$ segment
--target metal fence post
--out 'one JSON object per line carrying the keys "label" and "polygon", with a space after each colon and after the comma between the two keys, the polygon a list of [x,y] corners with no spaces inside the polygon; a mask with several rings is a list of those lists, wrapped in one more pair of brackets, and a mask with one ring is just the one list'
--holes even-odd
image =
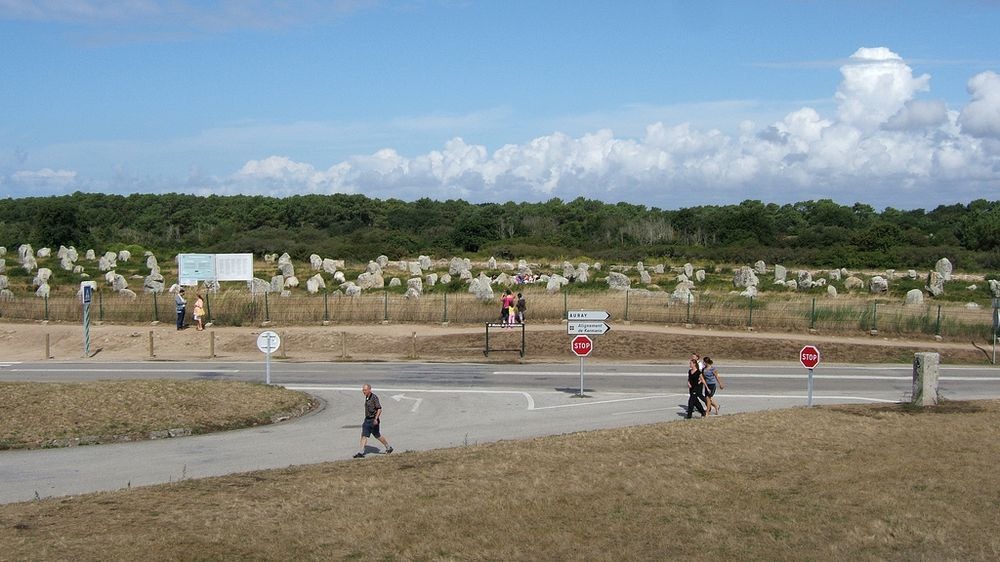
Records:
{"label": "metal fence post", "polygon": [[328,295],[329,296],[328,290],[324,290],[324,321],[329,323]]}
{"label": "metal fence post", "polygon": [[268,291],[264,291],[265,318],[265,322],[270,322],[269,309],[269,304]]}
{"label": "metal fence post", "polygon": [[871,330],[874,332],[877,332],[877,308],[878,302],[876,299],[873,303],[873,309],[872,326]]}
{"label": "metal fence post", "polygon": [[103,292],[98,291],[99,311],[99,321],[103,322],[104,320],[103,296]]}
{"label": "metal fence post", "polygon": [[941,307],[940,303],[937,307],[937,316],[935,330],[935,335],[940,337],[941,333]]}
{"label": "metal fence post", "polygon": [[689,324],[691,323],[691,310],[692,298],[692,294],[689,292],[687,300],[687,314],[686,323]]}
{"label": "metal fence post", "polygon": [[625,306],[624,321],[629,321],[629,294],[630,290],[626,288],[625,295]]}
{"label": "metal fence post", "polygon": [[568,320],[568,289],[564,289],[563,293],[564,299],[564,313],[562,318],[565,320]]}
{"label": "metal fence post", "polygon": [[155,291],[151,293],[152,295],[152,303],[153,311],[152,318],[153,322],[158,322],[158,312],[156,292]]}
{"label": "metal fence post", "polygon": [[384,289],[384,307],[383,322],[387,322],[388,320],[388,293],[387,289]]}
{"label": "metal fence post", "polygon": [[749,295],[749,310],[748,329],[752,329],[753,301],[753,297]]}
{"label": "metal fence post", "polygon": [[444,316],[443,321],[444,323],[448,323],[448,293],[444,291]]}
{"label": "metal fence post", "polygon": [[210,302],[209,291],[206,291],[204,299],[205,301],[205,316],[206,314],[205,324],[212,324],[211,313],[211,307]]}
{"label": "metal fence post", "polygon": [[815,329],[816,309],[816,300],[815,296],[812,300],[812,306],[810,318],[810,324],[809,329],[811,330]]}

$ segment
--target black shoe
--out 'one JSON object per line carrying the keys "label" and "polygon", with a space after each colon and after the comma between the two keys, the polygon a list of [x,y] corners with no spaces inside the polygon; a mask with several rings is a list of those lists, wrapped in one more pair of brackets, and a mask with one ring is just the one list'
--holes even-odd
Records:
{"label": "black shoe", "polygon": [[391,454],[393,451],[394,450],[391,446],[386,449],[384,454]]}
{"label": "black shoe", "polygon": [[365,457],[365,453],[361,452],[357,452],[353,457],[354,458],[363,458]]}

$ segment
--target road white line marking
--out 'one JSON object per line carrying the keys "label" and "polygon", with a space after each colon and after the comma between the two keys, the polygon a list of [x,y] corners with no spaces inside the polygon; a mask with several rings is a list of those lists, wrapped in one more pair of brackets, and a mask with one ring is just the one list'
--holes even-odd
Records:
{"label": "road white line marking", "polygon": [[[912,381],[912,376],[881,375],[830,375],[814,374],[813,379],[830,380],[884,381],[888,380]],[[586,377],[635,377],[658,378],[683,378],[687,376],[683,373],[617,372],[594,372],[586,371]],[[768,374],[720,372],[724,379],[781,379],[804,380],[808,378],[808,374]],[[503,376],[540,376],[563,377],[579,377],[579,372],[509,371],[495,371],[492,375]],[[941,375],[938,381],[975,382],[1000,382],[1000,377],[984,376],[980,377],[964,376],[947,376]]]}
{"label": "road white line marking", "polygon": [[[535,403],[533,398],[529,393],[521,391],[491,390],[457,389],[414,389],[383,387],[373,388],[373,390],[406,393],[404,392],[419,393],[442,393],[447,394],[451,393],[466,394],[516,394],[524,397],[528,404],[528,410],[535,410]],[[360,391],[360,387],[355,386],[349,387],[344,387],[328,385],[285,385],[286,389],[307,391],[314,390],[319,391],[323,390],[344,391]]]}
{"label": "road white line marking", "polygon": [[55,369],[29,369],[22,368],[20,369],[10,369],[9,372],[36,373],[43,373],[50,372],[63,373],[67,372],[78,373],[203,373],[207,372],[216,373],[238,373],[242,371],[231,369],[214,369],[210,368],[202,369],[130,369],[126,368],[102,369],[81,369],[77,368]]}
{"label": "road white line marking", "polygon": [[588,406],[603,404],[644,400],[659,398],[667,398],[677,396],[685,396],[687,395],[675,394],[661,394],[659,395],[653,395],[638,397],[617,399],[593,401],[585,401],[581,400],[580,402],[550,406],[538,407],[534,410],[541,410]]}
{"label": "road white line marking", "polygon": [[423,400],[422,398],[415,398],[409,397],[404,394],[398,394],[390,397],[394,400],[398,402],[402,400],[411,400],[415,402],[411,410],[412,413],[415,413],[418,409],[420,405]]}
{"label": "road white line marking", "polygon": [[[785,395],[753,394],[732,394],[726,393],[716,395],[726,398],[744,398],[795,399],[808,400],[808,395],[797,395],[789,394]],[[856,396],[828,395],[818,395],[814,394],[813,400],[858,400],[882,403],[899,403],[901,400],[894,400]]]}

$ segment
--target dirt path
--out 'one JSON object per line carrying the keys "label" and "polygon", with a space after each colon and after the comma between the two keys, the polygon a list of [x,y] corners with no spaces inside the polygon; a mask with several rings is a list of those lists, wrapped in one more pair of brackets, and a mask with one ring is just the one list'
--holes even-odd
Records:
{"label": "dirt path", "polygon": [[[210,360],[213,340],[216,360],[256,360],[262,357],[256,346],[256,336],[265,329],[275,330],[283,340],[277,359],[312,361],[384,361],[397,360],[503,362],[522,361],[573,361],[564,324],[530,324],[525,329],[526,355],[522,360],[513,352],[494,352],[484,358],[484,329],[482,325],[396,324],[271,327],[213,327],[201,332],[191,329],[178,331],[171,325],[121,325],[103,324],[90,327],[92,361],[177,360]],[[827,363],[860,363],[911,362],[915,351],[941,352],[943,363],[985,364],[989,357],[968,342],[901,339],[864,336],[854,337],[804,333],[771,333],[726,331],[618,322],[608,334],[595,337],[595,350],[590,361],[641,362],[683,360],[692,350],[725,361],[796,361],[798,350],[807,343],[818,345]],[[44,360],[47,335],[50,360],[79,360],[83,355],[83,331],[80,325],[55,323],[0,323],[0,362]],[[491,347],[519,347],[521,330],[491,329]],[[989,351],[988,342],[978,342],[981,347]],[[149,356],[151,338],[154,357]]]}

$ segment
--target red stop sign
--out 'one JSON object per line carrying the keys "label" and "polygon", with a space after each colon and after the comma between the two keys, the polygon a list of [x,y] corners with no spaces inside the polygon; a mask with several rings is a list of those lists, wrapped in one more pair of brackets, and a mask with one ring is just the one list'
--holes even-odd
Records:
{"label": "red stop sign", "polygon": [[820,361],[820,353],[817,347],[810,345],[805,345],[800,351],[799,358],[802,365],[808,369],[812,369],[816,367]]}
{"label": "red stop sign", "polygon": [[593,341],[588,335],[576,335],[571,342],[571,349],[574,354],[580,357],[588,356],[593,351]]}

